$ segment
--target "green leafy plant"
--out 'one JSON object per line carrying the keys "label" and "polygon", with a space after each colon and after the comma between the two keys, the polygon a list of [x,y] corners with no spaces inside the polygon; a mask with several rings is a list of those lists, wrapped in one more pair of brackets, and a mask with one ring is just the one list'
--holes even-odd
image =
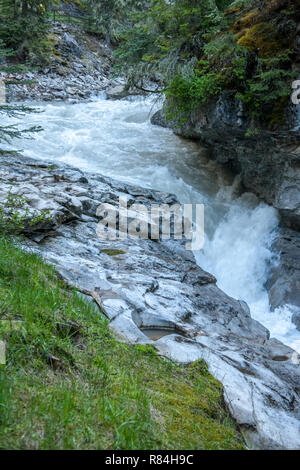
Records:
{"label": "green leafy plant", "polygon": [[175,75],[193,75],[194,68],[201,56],[206,37],[218,33],[224,20],[222,9],[219,9],[214,1],[206,0],[200,2],[196,0],[153,0],[146,3],[143,9],[135,9],[128,15],[128,19],[121,31],[120,42],[116,52],[117,63],[125,71],[130,82],[137,84],[152,77],[158,80],[162,89],[166,88]]}
{"label": "green leafy plant", "polygon": [[222,88],[222,84],[223,80],[222,76],[208,69],[209,64],[205,61],[201,61],[193,76],[187,78],[177,75],[170,83],[166,91],[166,96],[168,99],[169,104],[168,109],[168,118],[184,121],[188,118],[189,113],[200,105],[205,103],[211,97],[219,94]]}
{"label": "green leafy plant", "polygon": [[[41,131],[43,129],[39,126],[31,126],[30,128],[20,129],[17,125],[14,124],[10,125],[0,126],[0,142],[10,142],[12,139],[24,137],[26,134],[29,138],[32,133]],[[27,113],[32,112],[40,112],[27,106],[23,105],[0,103],[0,116],[3,115],[10,117],[20,117]],[[15,54],[13,50],[7,48],[2,40],[0,38],[0,60],[4,61],[8,57],[13,57]],[[22,66],[9,65],[5,64],[0,66],[0,71],[9,72],[18,72],[22,71],[26,68]],[[2,152],[0,148],[0,153]]]}
{"label": "green leafy plant", "polygon": [[244,90],[237,94],[237,97],[241,99],[248,108],[252,116],[259,118],[265,114],[265,118],[272,124],[276,124],[276,121],[284,120],[284,107],[291,93],[291,82],[297,77],[297,73],[293,72],[289,67],[290,60],[288,55],[271,58],[258,60],[256,72],[252,78],[246,81]]}
{"label": "green leafy plant", "polygon": [[23,196],[9,192],[7,198],[0,206],[0,234],[10,234],[17,235],[42,222],[49,220],[49,210],[35,211],[32,213],[27,205],[28,201]]}

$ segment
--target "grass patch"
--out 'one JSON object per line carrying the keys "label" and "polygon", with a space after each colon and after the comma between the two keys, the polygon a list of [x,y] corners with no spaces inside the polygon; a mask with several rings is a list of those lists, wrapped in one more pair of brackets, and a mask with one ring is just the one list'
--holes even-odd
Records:
{"label": "grass patch", "polygon": [[[181,366],[158,356],[151,346],[131,346],[118,342],[109,330],[107,320],[73,291],[67,289],[54,270],[35,255],[22,251],[16,243],[0,237],[0,338],[6,342],[7,364],[0,366],[0,449],[242,449],[243,445],[241,437],[223,404],[221,384],[210,375],[204,362],[199,361],[189,366]],[[13,327],[16,320],[18,327]]]}

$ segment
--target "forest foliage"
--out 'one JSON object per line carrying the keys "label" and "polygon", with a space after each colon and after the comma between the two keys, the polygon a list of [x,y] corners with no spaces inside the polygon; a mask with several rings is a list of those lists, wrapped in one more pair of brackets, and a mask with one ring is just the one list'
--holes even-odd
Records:
{"label": "forest foliage", "polygon": [[291,92],[291,82],[298,75],[293,69],[296,53],[294,48],[297,26],[300,15],[300,1],[279,0],[141,0],[91,0],[85,3],[90,12],[92,29],[106,37],[107,41],[116,45],[116,72],[125,71],[129,85],[144,87],[148,80],[155,80],[158,90],[164,91],[173,108],[173,118],[175,113],[188,116],[191,111],[225,90],[233,90],[237,98],[242,100],[245,108],[252,117],[257,118],[271,126],[275,126],[280,123],[284,116],[284,110]]}
{"label": "forest foliage", "polygon": [[[47,46],[47,34],[49,27],[49,23],[47,17],[50,6],[53,2],[49,0],[41,2],[40,0],[0,0],[0,72],[25,72],[31,64],[42,64],[45,60],[48,51]],[[38,126],[20,130],[16,125],[2,125],[0,128],[0,142],[8,142],[12,139],[31,134],[42,129]],[[31,107],[20,105],[13,105],[4,103],[0,103],[0,116],[5,115],[11,117],[16,117],[32,111]]]}
{"label": "forest foliage", "polygon": [[[64,0],[64,4],[72,4],[83,11],[86,19],[84,27],[91,33],[100,35],[115,49],[116,73],[125,73],[129,85],[142,86],[150,80],[157,82],[157,90],[165,93],[175,112],[188,115],[194,109],[226,90],[234,91],[236,97],[243,101],[245,110],[254,117],[265,121],[272,126],[276,126],[284,116],[284,110],[291,92],[291,83],[297,75],[293,66],[296,60],[295,42],[300,14],[300,0],[90,0]],[[0,0],[1,20],[0,37],[6,48],[13,50],[18,59],[40,65],[46,62],[51,46],[48,39],[48,31],[51,23],[49,14],[51,7],[59,10],[60,0]]]}
{"label": "forest foliage", "polygon": [[177,112],[188,115],[193,109],[202,105],[213,96],[218,96],[223,90],[233,90],[237,98],[242,100],[245,108],[253,117],[265,121],[268,125],[276,126],[284,116],[284,109],[291,93],[291,82],[298,75],[293,69],[296,53],[294,48],[297,26],[300,15],[300,2],[285,0],[227,0],[220,1],[209,0],[154,0],[146,3],[142,10],[136,9],[129,14],[130,21],[119,32],[119,45],[116,52],[119,67],[125,69],[129,82],[137,85],[150,78],[156,80]]}
{"label": "forest foliage", "polygon": [[0,27],[0,38],[4,43],[6,47],[12,49],[19,61],[40,65],[47,61],[47,53],[50,52],[47,40],[47,34],[50,27],[49,18],[49,11],[51,6],[58,5],[58,0],[0,0],[0,14],[1,18]]}

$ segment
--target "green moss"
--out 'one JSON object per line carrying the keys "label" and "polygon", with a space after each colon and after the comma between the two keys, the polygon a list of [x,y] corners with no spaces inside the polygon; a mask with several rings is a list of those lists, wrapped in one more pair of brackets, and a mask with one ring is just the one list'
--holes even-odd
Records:
{"label": "green moss", "polygon": [[51,171],[56,169],[59,167],[57,165],[53,164],[54,165],[49,165],[47,168],[47,170]]}
{"label": "green moss", "polygon": [[[0,449],[239,449],[243,448],[242,439],[223,402],[222,385],[210,375],[204,362],[200,360],[189,366],[183,366],[159,357],[151,346],[132,346],[117,342],[108,327],[107,320],[76,294],[65,286],[53,269],[36,256],[22,250],[9,240],[2,238],[0,242],[0,318],[5,321],[5,328],[0,327],[0,336],[7,344],[7,364],[0,367]],[[7,328],[7,321],[17,319],[23,322],[16,328]]]}
{"label": "green moss", "polygon": [[276,30],[271,24],[265,23],[259,23],[250,28],[245,31],[238,41],[238,45],[245,47],[247,50],[252,51],[257,49],[259,52],[259,56],[264,58],[271,56],[280,52],[284,47],[282,43],[282,38],[277,34]]}
{"label": "green moss", "polygon": [[105,249],[100,251],[105,254],[106,254],[111,257],[117,256],[119,255],[123,255],[127,253],[127,252],[123,250],[113,249]]}
{"label": "green moss", "polygon": [[239,9],[236,9],[237,17],[232,29],[235,31],[239,31],[250,27],[256,22],[258,17],[259,17],[260,11],[258,8],[253,8],[255,9],[251,9],[243,16],[241,16],[240,11]]}
{"label": "green moss", "polygon": [[[166,380],[157,380],[156,389],[152,391],[153,397],[153,404],[158,411],[166,429],[164,436],[168,448],[180,448],[183,442],[185,443],[184,448],[191,449],[219,449],[224,448],[221,441],[226,441],[225,449],[236,448],[234,441],[235,430],[229,417],[224,411],[222,397],[222,386],[206,372],[206,365],[198,361],[197,367],[191,366],[186,368],[184,372],[186,380],[174,380],[174,376],[179,378],[182,374],[182,370],[173,366],[173,376],[170,380],[167,375]],[[225,429],[217,425],[215,419],[225,425]],[[171,414],[167,411],[171,408],[174,410]],[[168,435],[171,428],[173,435]]]}

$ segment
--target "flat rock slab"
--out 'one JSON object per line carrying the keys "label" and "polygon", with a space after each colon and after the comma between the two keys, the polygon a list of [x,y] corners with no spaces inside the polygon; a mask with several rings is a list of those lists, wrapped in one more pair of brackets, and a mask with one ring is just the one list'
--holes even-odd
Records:
{"label": "flat rock slab", "polygon": [[[180,362],[187,363],[203,358],[207,363],[211,372],[224,385],[224,397],[232,415],[241,426],[249,447],[269,449],[300,449],[300,371],[299,356],[292,350],[275,339],[270,339],[268,330],[252,318],[247,305],[228,296],[217,287],[215,278],[197,265],[191,252],[186,251],[182,241],[157,241],[134,239],[107,241],[100,240],[95,233],[99,222],[96,216],[97,207],[104,202],[117,206],[119,196],[127,196],[129,204],[140,203],[147,205],[161,203],[174,204],[174,196],[131,186],[97,175],[86,173],[68,166],[57,167],[52,164],[12,155],[2,157],[0,163],[0,202],[4,200],[9,190],[24,197],[30,214],[41,209],[50,211],[47,220],[34,226],[28,226],[25,247],[39,253],[49,262],[53,264],[67,281],[95,300],[109,319],[111,328],[124,340],[131,343],[153,344],[161,354]],[[144,329],[165,330],[170,333],[154,341],[143,333]]]}

